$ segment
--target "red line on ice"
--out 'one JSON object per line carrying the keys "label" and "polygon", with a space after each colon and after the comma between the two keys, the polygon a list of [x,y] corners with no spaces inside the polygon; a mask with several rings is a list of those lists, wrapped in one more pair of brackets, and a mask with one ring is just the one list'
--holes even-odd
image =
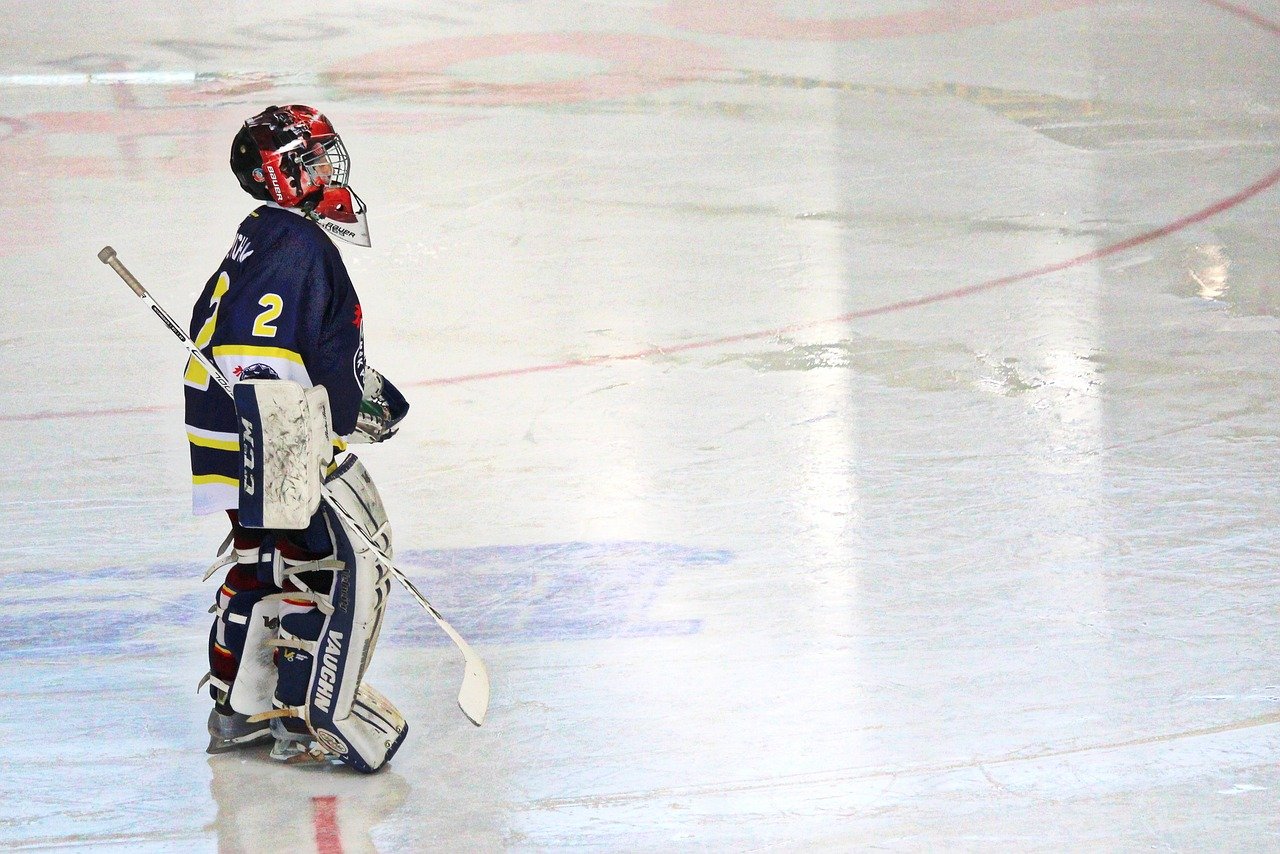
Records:
{"label": "red line on ice", "polygon": [[1280,25],[1243,6],[1223,0],[1202,0],[1207,3],[1230,13],[1246,19],[1255,25],[1276,35],[1280,36]]}
{"label": "red line on ice", "polygon": [[[626,354],[590,357],[528,367],[424,380],[408,384],[417,388],[456,384],[649,358],[661,355],[751,340],[765,339],[790,332],[818,326],[849,322],[858,319],[926,306],[991,290],[1075,267],[1119,253],[1167,236],[1226,211],[1271,188],[1280,182],[1280,168],[1248,187],[1197,212],[1173,221],[1163,226],[1100,249],[1056,263],[959,288],[815,321],[800,322],[776,328],[663,347],[654,347]],[[1280,36],[1280,25],[1246,8],[1224,0],[1202,0],[1208,4],[1242,18],[1275,35]]]}
{"label": "red line on ice", "polygon": [[745,341],[763,339],[818,326],[845,323],[864,318],[915,308],[964,297],[1065,270],[1114,255],[1172,234],[1224,212],[1273,187],[1280,182],[1280,168],[1252,185],[1195,213],[1173,221],[1163,226],[1091,252],[1052,264],[967,286],[818,320],[799,322],[771,329],[642,350],[625,354],[596,356],[528,367],[424,380],[407,385],[419,387],[449,385],[633,360]]}
{"label": "red line on ice", "polygon": [[105,416],[144,414],[158,413],[172,410],[172,406],[138,406],[106,409],[23,413],[5,415],[0,413],[0,423],[7,422],[22,422],[100,417]]}
{"label": "red line on ice", "polygon": [[337,796],[318,796],[312,798],[314,827],[316,847],[319,854],[342,854],[341,838],[337,818]]}

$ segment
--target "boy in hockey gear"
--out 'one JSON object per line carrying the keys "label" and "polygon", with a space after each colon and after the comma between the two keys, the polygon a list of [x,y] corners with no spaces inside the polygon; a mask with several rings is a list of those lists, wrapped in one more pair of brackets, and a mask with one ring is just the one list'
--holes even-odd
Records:
{"label": "boy in hockey gear", "polygon": [[[369,246],[364,204],[346,185],[350,162],[344,144],[327,118],[309,106],[272,106],[246,121],[233,140],[230,164],[242,188],[263,203],[242,222],[227,255],[194,304],[190,329],[192,339],[234,385],[247,380],[282,380],[327,391],[326,434],[334,433],[331,456],[344,452],[347,442],[377,442],[391,437],[409,408],[399,390],[365,363],[361,306],[333,237],[361,246]],[[339,756],[345,740],[310,727],[306,710],[318,678],[333,676],[318,664],[316,644],[329,632],[337,633],[332,595],[379,569],[352,549],[340,515],[322,506],[302,527],[285,530],[241,525],[242,474],[252,462],[240,436],[249,422],[196,361],[189,360],[184,378],[185,409],[193,478],[193,511],[198,514],[226,511],[232,521],[225,552],[210,572],[228,568],[213,609],[208,680],[215,705],[209,720],[211,754],[277,736],[277,757],[307,751],[316,738],[324,742],[315,752]],[[344,714],[355,707],[389,727],[385,755],[343,760],[363,770],[376,770],[398,747],[406,728],[392,706],[369,688],[357,684],[371,654],[385,601],[384,592],[354,624],[368,631],[362,660],[349,666]],[[381,507],[370,481],[358,498]],[[385,590],[379,580],[359,584]]]}

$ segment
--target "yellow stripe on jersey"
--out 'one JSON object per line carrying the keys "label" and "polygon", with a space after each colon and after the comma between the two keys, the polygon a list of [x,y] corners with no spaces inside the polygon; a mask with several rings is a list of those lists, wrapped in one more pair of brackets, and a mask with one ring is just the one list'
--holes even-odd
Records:
{"label": "yellow stripe on jersey", "polygon": [[294,362],[300,365],[304,364],[301,355],[294,351],[283,348],[248,345],[220,345],[213,348],[213,354],[215,358],[222,357],[272,357],[279,358]]}
{"label": "yellow stripe on jersey", "polygon": [[[221,299],[229,291],[230,281],[228,274],[224,272],[219,275],[210,298],[211,314],[197,333],[194,342],[197,348],[203,348],[212,340],[218,317]],[[189,357],[184,377],[184,384],[207,391],[210,378],[205,368],[193,357]]]}
{"label": "yellow stripe on jersey", "polygon": [[238,479],[216,474],[208,474],[206,475],[193,475],[192,481],[194,485],[219,484],[228,485],[239,488],[239,483]]}
{"label": "yellow stripe on jersey", "polygon": [[239,448],[238,440],[223,440],[210,438],[196,435],[188,431],[187,437],[190,444],[211,449],[238,452]]}

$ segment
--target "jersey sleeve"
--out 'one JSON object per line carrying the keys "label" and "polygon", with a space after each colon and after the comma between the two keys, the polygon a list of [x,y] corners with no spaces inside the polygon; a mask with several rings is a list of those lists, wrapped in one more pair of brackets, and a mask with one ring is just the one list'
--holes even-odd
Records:
{"label": "jersey sleeve", "polygon": [[299,337],[302,357],[313,385],[324,385],[328,393],[335,435],[344,436],[354,431],[363,389],[364,355],[362,316],[358,299],[344,264],[336,248],[321,255],[304,305],[303,332]]}

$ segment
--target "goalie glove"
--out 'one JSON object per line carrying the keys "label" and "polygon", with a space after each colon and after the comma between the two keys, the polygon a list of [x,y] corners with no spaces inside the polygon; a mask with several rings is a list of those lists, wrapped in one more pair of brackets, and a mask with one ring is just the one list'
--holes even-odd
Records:
{"label": "goalie glove", "polygon": [[410,405],[396,387],[372,367],[365,367],[364,394],[359,406],[355,431],[345,438],[348,443],[357,444],[381,442],[394,436]]}

